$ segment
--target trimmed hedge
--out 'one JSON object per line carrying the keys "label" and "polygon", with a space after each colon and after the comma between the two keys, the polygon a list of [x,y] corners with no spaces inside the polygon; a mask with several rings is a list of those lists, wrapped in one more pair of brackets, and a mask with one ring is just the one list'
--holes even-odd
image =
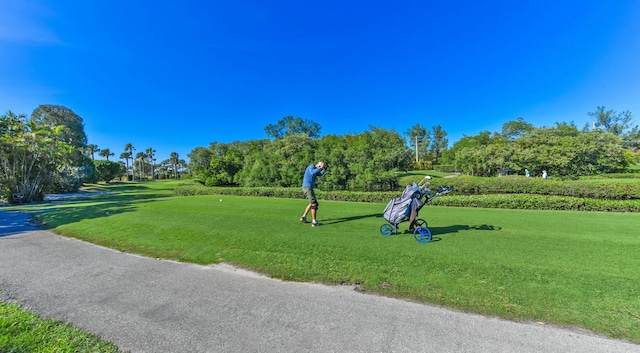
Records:
{"label": "trimmed hedge", "polygon": [[454,195],[433,199],[430,205],[438,206],[461,207],[493,208],[514,209],[541,210],[560,210],[583,211],[622,212],[640,212],[640,202],[633,200],[613,200],[576,197],[518,194],[503,195],[495,194],[493,195]]}
{"label": "trimmed hedge", "polygon": [[629,172],[625,173],[614,173],[598,175],[582,176],[578,178],[581,180],[604,179],[640,179],[640,169],[638,170],[629,170]]}
{"label": "trimmed hedge", "polygon": [[[174,194],[178,196],[201,195],[227,195],[242,196],[265,197],[294,198],[304,199],[305,198],[301,188],[265,187],[207,187],[198,183],[185,183],[180,185],[174,190]],[[336,201],[363,202],[387,202],[392,198],[400,197],[398,192],[365,192],[343,191],[324,191],[315,189],[316,196],[320,199]]]}
{"label": "trimmed hedge", "polygon": [[530,194],[602,199],[617,200],[640,200],[640,179],[636,182],[600,182],[562,181],[544,180],[540,178],[510,177],[502,177],[490,178],[461,176],[449,179],[435,179],[431,186],[454,184],[457,195],[518,194]]}
{"label": "trimmed hedge", "polygon": [[[433,199],[429,206],[496,208],[542,210],[599,211],[608,212],[640,212],[640,202],[636,200],[618,200],[565,196],[524,194],[520,193],[506,194],[462,195],[458,192],[458,185],[456,182],[454,193]],[[197,183],[185,183],[178,186],[174,191],[175,195],[181,196],[198,195],[223,195],[292,198],[304,199],[301,188],[260,187],[256,188],[228,187],[207,187]],[[315,190],[319,199],[337,201],[386,203],[391,199],[401,196],[399,192],[367,192],[329,191]],[[550,181],[542,181],[547,184]]]}

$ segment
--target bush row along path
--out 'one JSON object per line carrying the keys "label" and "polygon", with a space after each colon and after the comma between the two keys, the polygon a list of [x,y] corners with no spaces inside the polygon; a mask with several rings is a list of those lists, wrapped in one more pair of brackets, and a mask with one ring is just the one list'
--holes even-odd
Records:
{"label": "bush row along path", "polygon": [[532,323],[517,323],[379,296],[360,293],[349,287],[283,282],[225,265],[205,266],[153,259],[120,252],[54,234],[29,225],[27,214],[0,210],[0,300],[12,300],[44,317],[52,317],[74,325],[114,343],[124,350],[134,352],[469,352],[640,352],[640,346],[579,331]]}

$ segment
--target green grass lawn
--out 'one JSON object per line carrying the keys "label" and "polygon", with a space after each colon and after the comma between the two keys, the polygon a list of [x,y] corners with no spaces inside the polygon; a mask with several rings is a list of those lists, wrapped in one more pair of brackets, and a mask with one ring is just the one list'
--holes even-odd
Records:
{"label": "green grass lawn", "polygon": [[[107,187],[113,194],[67,202],[22,206],[23,210],[34,211],[43,225],[59,233],[121,250],[150,256],[204,264],[227,262],[258,271],[279,279],[355,285],[370,292],[516,320],[531,320],[582,327],[617,338],[640,343],[640,235],[640,215],[634,214],[424,207],[419,215],[428,221],[435,240],[425,244],[417,243],[409,233],[385,237],[380,234],[384,204],[320,201],[319,218],[323,226],[315,228],[298,220],[306,204],[303,199],[291,199],[215,196],[171,197],[174,182],[156,182],[143,184],[120,184]],[[405,230],[408,223],[402,223],[400,229]]]}
{"label": "green grass lawn", "polygon": [[99,352],[104,353],[115,352],[121,352],[116,346],[101,339],[94,335],[88,334],[83,331],[53,319],[44,319],[30,312],[24,310],[15,304],[0,302],[0,352],[27,352],[50,353],[72,352],[76,353],[85,352]]}

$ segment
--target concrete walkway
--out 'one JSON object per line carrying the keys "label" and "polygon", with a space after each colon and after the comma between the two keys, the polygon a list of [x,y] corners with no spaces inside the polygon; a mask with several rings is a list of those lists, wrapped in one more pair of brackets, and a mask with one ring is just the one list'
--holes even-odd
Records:
{"label": "concrete walkway", "polygon": [[100,336],[130,352],[443,352],[563,352],[640,352],[640,346],[574,330],[532,323],[517,323],[373,295],[359,293],[347,287],[337,287],[306,283],[282,282],[225,265],[205,266],[157,260],[119,252],[30,227],[24,214],[0,211],[0,300],[12,300],[45,317],[53,317]]}

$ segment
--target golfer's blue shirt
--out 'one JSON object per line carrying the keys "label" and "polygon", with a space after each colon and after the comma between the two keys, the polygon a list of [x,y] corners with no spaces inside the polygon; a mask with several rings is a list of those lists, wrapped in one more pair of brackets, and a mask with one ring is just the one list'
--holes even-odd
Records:
{"label": "golfer's blue shirt", "polygon": [[313,188],[315,185],[315,180],[317,176],[322,175],[324,174],[325,170],[321,168],[315,168],[315,165],[312,164],[307,167],[305,172],[304,175],[302,186],[305,187],[309,187]]}

